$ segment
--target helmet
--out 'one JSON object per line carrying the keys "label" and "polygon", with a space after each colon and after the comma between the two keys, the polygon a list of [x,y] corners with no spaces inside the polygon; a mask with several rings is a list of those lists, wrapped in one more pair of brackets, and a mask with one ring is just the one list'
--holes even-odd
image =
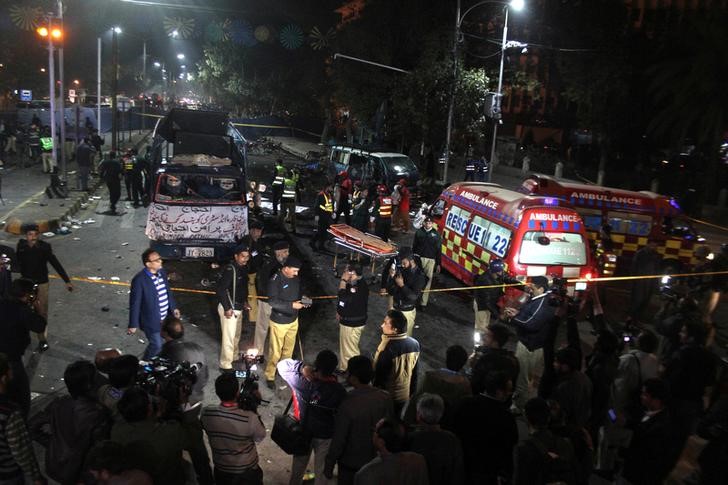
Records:
{"label": "helmet", "polygon": [[383,184],[380,184],[377,188],[379,194],[386,194],[388,191],[387,186]]}
{"label": "helmet", "polygon": [[492,272],[500,272],[504,271],[505,267],[505,263],[501,260],[499,259],[495,259],[490,262],[489,266],[489,270]]}

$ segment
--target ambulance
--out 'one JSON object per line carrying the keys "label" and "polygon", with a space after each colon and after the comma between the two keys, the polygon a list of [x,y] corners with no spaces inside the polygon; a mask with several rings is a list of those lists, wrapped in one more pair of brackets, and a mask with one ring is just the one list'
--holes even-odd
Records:
{"label": "ambulance", "polygon": [[[570,205],[554,198],[528,195],[505,189],[495,183],[461,182],[452,185],[445,189],[431,207],[430,213],[442,237],[442,267],[466,284],[472,284],[475,277],[486,270],[488,262],[495,257],[505,262],[509,273],[520,279],[537,276],[590,279],[596,272],[582,218]],[[566,287],[569,292],[586,289],[585,282]]]}
{"label": "ambulance", "polygon": [[518,191],[527,194],[554,198],[571,204],[582,217],[589,237],[596,245],[598,241],[600,229],[605,223],[611,226],[611,236],[616,274],[626,274],[629,270],[633,255],[650,240],[657,242],[659,252],[662,256],[662,271],[666,273],[675,273],[696,263],[694,256],[694,248],[705,241],[695,230],[675,199],[648,191],[632,191],[586,184],[558,181],[551,177],[535,174],[524,181]]}

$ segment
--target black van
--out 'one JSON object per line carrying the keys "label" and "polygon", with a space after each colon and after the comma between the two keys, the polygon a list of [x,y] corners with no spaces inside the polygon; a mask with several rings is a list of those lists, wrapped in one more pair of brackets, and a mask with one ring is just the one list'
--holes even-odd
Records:
{"label": "black van", "polygon": [[400,179],[406,179],[408,187],[413,194],[416,190],[419,174],[417,167],[409,157],[400,153],[369,149],[343,145],[331,146],[329,161],[329,169],[333,177],[345,170],[353,182],[361,181],[366,185],[375,184],[385,184],[391,191]]}

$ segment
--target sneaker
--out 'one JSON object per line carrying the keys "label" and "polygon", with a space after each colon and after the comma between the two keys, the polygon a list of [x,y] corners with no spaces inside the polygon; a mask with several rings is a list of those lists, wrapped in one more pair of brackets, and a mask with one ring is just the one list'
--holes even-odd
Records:
{"label": "sneaker", "polygon": [[38,343],[37,351],[41,353],[46,351],[49,349],[49,345],[47,341],[42,341]]}

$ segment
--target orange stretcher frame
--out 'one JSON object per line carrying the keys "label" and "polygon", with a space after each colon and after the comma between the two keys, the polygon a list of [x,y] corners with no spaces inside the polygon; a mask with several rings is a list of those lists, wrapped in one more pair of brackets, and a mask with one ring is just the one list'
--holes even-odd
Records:
{"label": "orange stretcher frame", "polygon": [[398,253],[398,249],[396,245],[385,241],[378,237],[367,233],[362,232],[346,224],[334,224],[329,227],[328,232],[333,236],[336,247],[333,263],[333,268],[334,272],[338,277],[337,264],[339,252],[339,247],[370,257],[372,262],[371,267],[372,274],[374,274],[375,265],[378,260],[393,257]]}

